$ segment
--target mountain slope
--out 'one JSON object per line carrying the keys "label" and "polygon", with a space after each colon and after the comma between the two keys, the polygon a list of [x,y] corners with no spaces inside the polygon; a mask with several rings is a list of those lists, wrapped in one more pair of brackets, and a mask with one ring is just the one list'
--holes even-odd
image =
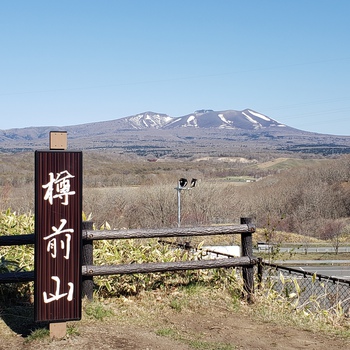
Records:
{"label": "mountain slope", "polygon": [[262,114],[249,109],[246,109],[242,111],[228,110],[224,111],[202,110],[195,111],[195,112],[173,120],[173,121],[165,125],[165,128],[191,127],[200,128],[238,129],[247,130],[256,130],[273,127],[286,127],[286,126]]}
{"label": "mountain slope", "polygon": [[8,140],[32,140],[44,138],[50,130],[65,130],[70,131],[73,137],[80,136],[87,136],[100,135],[104,133],[117,132],[125,130],[173,129],[180,128],[202,128],[206,129],[210,128],[219,129],[246,130],[260,130],[273,127],[286,127],[286,126],[262,114],[249,109],[241,111],[229,110],[223,111],[203,110],[199,110],[181,117],[174,118],[166,114],[162,114],[153,112],[146,112],[126,117],[113,120],[62,127],[52,126],[19,128],[7,130],[0,130],[0,142]]}
{"label": "mountain slope", "polygon": [[123,154],[151,155],[155,157],[202,154],[240,154],[253,149],[260,152],[274,151],[288,153],[314,153],[328,155],[343,153],[350,153],[350,137],[318,134],[299,130],[280,123],[259,112],[249,109],[241,111],[231,110],[216,111],[210,110],[198,110],[193,113],[175,118],[168,115],[149,111],[122,118],[107,121],[67,126],[52,126],[21,128],[6,130],[0,130],[0,152],[16,152],[29,151],[48,147],[49,131],[67,131],[69,148],[85,150],[104,150],[108,149]]}
{"label": "mountain slope", "polygon": [[[61,127],[52,126],[51,130],[55,129],[60,130],[73,129],[74,133],[79,132],[88,132],[93,134],[98,128],[98,132],[110,130],[134,130],[157,129],[171,129],[188,127],[203,128],[210,128],[244,130],[258,130],[273,127],[286,127],[286,125],[280,123],[262,114],[249,109],[242,110],[244,111],[227,110],[223,111],[203,110],[199,110],[181,117],[174,118],[166,114],[161,114],[153,112],[146,112],[126,117],[108,121]],[[45,127],[37,127],[21,128],[6,130],[0,130],[0,139],[6,137],[14,139],[21,138],[31,139],[40,138],[41,134],[51,127],[47,126]]]}
{"label": "mountain slope", "polygon": [[172,122],[173,118],[165,114],[159,114],[152,112],[146,112],[144,113],[139,114],[129,117],[123,118],[125,122],[135,129],[142,129],[153,128],[160,129],[166,125]]}

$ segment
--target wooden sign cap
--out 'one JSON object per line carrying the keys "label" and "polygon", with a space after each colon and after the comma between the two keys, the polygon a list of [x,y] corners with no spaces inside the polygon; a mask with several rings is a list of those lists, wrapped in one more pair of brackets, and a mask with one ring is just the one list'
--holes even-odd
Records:
{"label": "wooden sign cap", "polygon": [[51,150],[66,150],[67,148],[67,131],[50,131],[50,140],[49,145]]}

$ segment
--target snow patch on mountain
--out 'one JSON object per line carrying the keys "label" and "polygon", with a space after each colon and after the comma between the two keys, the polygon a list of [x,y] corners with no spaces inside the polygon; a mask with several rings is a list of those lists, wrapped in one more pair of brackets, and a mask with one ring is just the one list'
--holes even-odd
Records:
{"label": "snow patch on mountain", "polygon": [[226,124],[232,124],[232,122],[226,119],[223,114],[218,114],[218,117]]}
{"label": "snow patch on mountain", "polygon": [[224,124],[222,124],[218,127],[222,129],[225,128],[234,129],[233,122],[229,120],[228,121],[222,113],[219,113],[218,116],[223,123]]}
{"label": "snow patch on mountain", "polygon": [[255,130],[256,129],[261,128],[262,126],[259,122],[255,120],[246,113],[244,112],[241,113],[248,119],[248,121],[252,123]]}
{"label": "snow patch on mountain", "polygon": [[168,124],[167,122],[166,126],[171,126],[171,125],[180,121],[181,121],[182,118],[180,117],[176,118],[170,118],[172,119]]}
{"label": "snow patch on mountain", "polygon": [[267,121],[271,121],[271,119],[262,114],[248,110],[249,113],[252,114],[252,115]]}
{"label": "snow patch on mountain", "polygon": [[152,113],[145,113],[129,117],[128,120],[132,127],[136,129],[154,128],[158,129],[163,127],[165,125],[173,121],[173,118],[165,115],[163,115]]}
{"label": "snow patch on mountain", "polygon": [[197,118],[193,115],[192,115],[188,117],[185,125],[183,126],[186,127],[191,126],[198,127]]}
{"label": "snow patch on mountain", "polygon": [[[270,126],[285,127],[287,126],[285,125],[280,123],[260,113],[256,112],[253,111],[248,109],[247,111],[253,116],[261,119],[265,121],[270,122]],[[242,112],[246,117],[248,117],[246,113]]]}

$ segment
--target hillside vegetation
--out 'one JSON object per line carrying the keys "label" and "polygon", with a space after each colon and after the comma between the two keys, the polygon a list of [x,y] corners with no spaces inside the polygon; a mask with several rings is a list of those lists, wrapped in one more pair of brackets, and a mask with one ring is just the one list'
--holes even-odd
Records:
{"label": "hillside vegetation", "polygon": [[[206,349],[234,349],[244,340],[244,348],[270,349],[271,345],[280,344],[284,346],[285,338],[281,338],[279,334],[288,334],[288,341],[294,338],[288,349],[294,349],[300,341],[311,344],[308,340],[312,333],[315,346],[322,342],[322,349],[332,348],[333,344],[349,344],[349,328],[348,309],[343,307],[342,301],[337,301],[326,309],[322,307],[322,299],[328,297],[327,287],[322,288],[319,295],[313,294],[305,301],[301,298],[302,289],[297,278],[278,276],[285,288],[280,292],[275,292],[269,278],[254,292],[254,303],[249,303],[243,298],[244,292],[241,275],[234,269],[213,269],[177,272],[106,276],[94,277],[94,302],[83,301],[83,320],[78,322],[69,322],[66,337],[60,340],[50,341],[47,324],[34,324],[33,319],[33,283],[10,283],[2,286],[0,296],[1,319],[0,328],[3,338],[3,349],[23,348],[45,348],[60,349],[65,347],[84,349],[87,345],[97,347],[107,339],[109,344],[120,343],[114,336],[122,331],[125,337],[125,324],[132,329],[132,335],[128,335],[128,348],[135,348],[135,339],[142,349],[149,347],[151,335],[157,334],[154,344],[157,348]],[[159,244],[155,239],[136,243],[136,240],[110,241],[101,241],[94,243],[94,261],[95,265],[141,262],[189,260],[194,256],[186,251]],[[1,251],[0,272],[33,270],[33,247],[15,246]],[[34,220],[32,215],[18,215],[8,210],[0,215],[0,234],[32,233]],[[296,239],[297,235],[282,235]],[[166,340],[169,336],[172,341],[172,346]],[[309,282],[313,285],[315,277]],[[145,332],[150,334],[144,339]],[[236,327],[239,318],[240,327]],[[246,332],[251,329],[251,336]]]}
{"label": "hillside vegetation", "polygon": [[[198,178],[198,185],[192,189],[181,191],[181,226],[211,225],[237,223],[240,217],[252,217],[258,227],[254,242],[263,240],[275,243],[308,243],[326,241],[336,245],[347,239],[350,226],[350,156],[343,156],[334,159],[286,158],[277,159],[267,156],[245,158],[205,157],[201,160],[191,159],[167,159],[155,162],[142,158],[87,151],[84,155],[84,182],[83,209],[86,216],[91,216],[96,228],[140,228],[173,227],[177,225],[177,182],[180,177]],[[234,309],[238,312],[223,329],[236,327],[236,317],[242,318],[242,311],[251,314],[255,322],[245,327],[243,333],[260,323],[284,325],[290,330],[297,326],[299,335],[302,328],[317,332],[321,330],[333,336],[349,337],[348,311],[337,304],[328,310],[320,309],[316,299],[303,304],[299,299],[300,286],[296,280],[290,280],[299,292],[278,294],[267,285],[256,291],[254,307],[242,301],[242,280],[232,269],[215,269],[211,271],[202,270],[174,273],[103,276],[94,278],[95,286],[95,302],[84,308],[84,318],[115,313],[131,321],[130,315],[138,315],[138,320],[144,324],[149,324],[149,315],[156,315],[160,335],[174,334],[175,324],[166,328],[159,328],[164,319],[159,318],[165,310],[175,312],[182,327],[184,317],[188,309],[201,334],[207,325],[201,306],[206,306],[206,314],[217,315],[219,305],[220,312]],[[12,155],[1,155],[0,190],[0,234],[20,234],[33,232],[34,187],[33,182],[33,153]],[[187,253],[161,244],[157,241],[122,240],[117,243],[113,241],[101,241],[94,243],[94,261],[96,265],[122,263],[185,260],[190,258]],[[32,329],[32,301],[33,283],[23,284],[9,284],[2,288],[0,298],[4,303],[2,317],[15,329]],[[2,247],[1,254],[1,272],[33,269],[33,246]],[[207,338],[201,339],[203,349],[217,348],[218,341],[226,341],[226,337],[216,339],[210,348]],[[23,313],[23,306],[15,315],[13,304],[24,300],[29,315]],[[217,236],[214,241],[218,244],[231,244],[235,238]],[[95,340],[97,323],[88,320],[95,328],[89,344]],[[256,341],[259,345],[265,341],[261,337]],[[210,243],[210,238],[204,237],[204,243]],[[316,311],[309,311],[311,302]],[[230,319],[227,312],[221,319]],[[197,315],[203,322],[198,326]],[[103,324],[103,337],[107,334]],[[223,344],[228,348],[230,340]]]}
{"label": "hillside vegetation", "polygon": [[[279,239],[273,233],[277,231],[293,232],[302,235],[307,242],[311,237],[323,239],[339,238],[349,233],[350,199],[350,156],[340,156],[334,159],[297,158],[273,157],[266,155],[254,158],[208,157],[197,159],[178,159],[168,158],[158,161],[150,161],[146,158],[131,157],[105,152],[84,152],[84,177],[83,210],[87,215],[91,214],[97,227],[107,221],[112,228],[130,228],[173,227],[177,225],[177,180],[182,177],[198,179],[197,186],[190,190],[181,190],[181,224],[185,226],[236,223],[240,217],[252,217],[258,227],[267,229],[271,239]],[[0,154],[0,211],[9,208],[20,213],[33,212],[34,205],[33,166],[33,153],[20,153],[20,154]]]}

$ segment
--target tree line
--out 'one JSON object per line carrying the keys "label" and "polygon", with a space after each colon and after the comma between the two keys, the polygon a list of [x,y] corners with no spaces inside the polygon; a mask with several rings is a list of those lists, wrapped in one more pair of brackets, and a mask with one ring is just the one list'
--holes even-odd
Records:
{"label": "tree line", "polygon": [[[134,159],[120,159],[114,162],[107,156],[94,165],[97,156],[88,158],[84,170],[83,209],[87,216],[91,213],[93,221],[100,227],[107,221],[112,228],[143,228],[172,227],[178,224],[177,180],[181,177],[194,177],[199,180],[195,188],[181,191],[181,225],[188,226],[234,223],[241,217],[253,217],[258,227],[268,228],[298,233],[308,237],[327,239],[338,237],[349,232],[350,202],[350,156],[346,155],[333,159],[324,160],[320,162],[300,163],[289,169],[272,171],[254,167],[253,161],[246,164],[232,162],[216,163],[194,161],[160,162],[151,163]],[[0,210],[10,209],[20,212],[34,211],[34,199],[33,174],[29,177],[30,167],[26,166],[21,180],[20,170],[17,175],[19,180],[14,183],[3,181],[0,187]],[[225,177],[244,174],[255,177],[257,181],[239,185],[235,182],[227,181]],[[3,163],[2,165],[5,170],[11,167]]]}

